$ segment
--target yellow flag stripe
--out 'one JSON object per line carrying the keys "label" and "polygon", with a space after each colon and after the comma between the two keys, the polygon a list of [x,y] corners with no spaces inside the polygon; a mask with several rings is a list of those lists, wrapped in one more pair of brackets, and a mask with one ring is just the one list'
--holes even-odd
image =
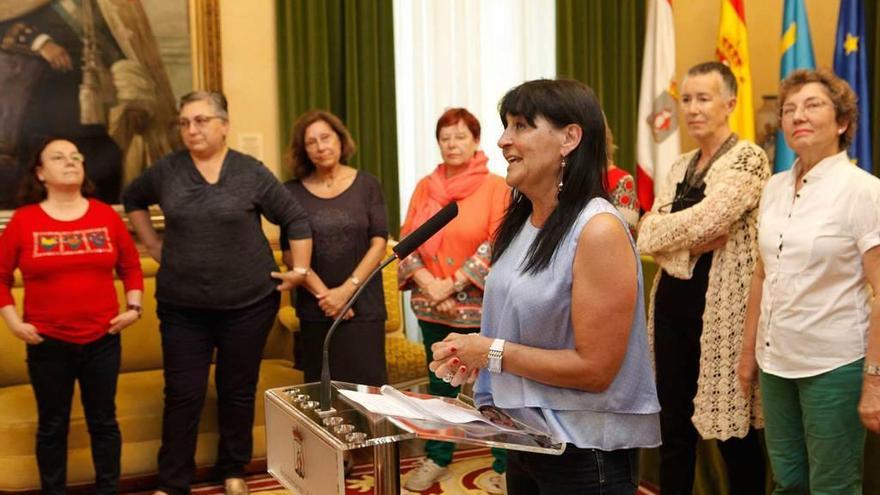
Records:
{"label": "yellow flag stripe", "polygon": [[722,0],[721,19],[716,51],[721,60],[726,62],[737,79],[738,85],[737,103],[729,121],[731,129],[741,138],[754,141],[755,137],[754,118],[747,30],[745,23],[729,0]]}
{"label": "yellow flag stripe", "polygon": [[782,38],[781,49],[780,55],[784,54],[789,48],[795,44],[797,37],[797,23],[793,22],[786,31]]}

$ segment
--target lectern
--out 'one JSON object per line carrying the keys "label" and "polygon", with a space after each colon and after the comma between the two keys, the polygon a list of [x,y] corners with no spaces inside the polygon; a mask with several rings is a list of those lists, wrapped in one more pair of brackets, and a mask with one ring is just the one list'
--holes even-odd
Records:
{"label": "lectern", "polygon": [[[319,382],[267,390],[265,396],[267,447],[267,465],[269,473],[288,489],[299,495],[345,495],[343,452],[371,446],[374,456],[375,495],[399,495],[399,441],[417,438],[430,439],[559,455],[566,445],[553,442],[547,434],[515,421],[515,431],[509,428],[502,430],[484,423],[459,424],[372,413],[356,402],[350,400],[339,392],[346,390],[377,394],[382,392],[376,387],[333,381],[330,411],[320,411],[318,399],[320,391]],[[419,397],[440,399],[463,408],[473,408],[473,404],[464,396],[454,399],[411,394]]]}

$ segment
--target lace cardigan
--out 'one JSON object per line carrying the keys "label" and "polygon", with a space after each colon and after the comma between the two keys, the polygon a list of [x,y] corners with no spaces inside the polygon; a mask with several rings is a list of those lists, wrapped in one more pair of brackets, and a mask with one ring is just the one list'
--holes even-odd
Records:
{"label": "lace cardigan", "polygon": [[[764,426],[757,387],[750,398],[741,393],[736,374],[736,366],[741,349],[747,297],[751,278],[758,255],[757,244],[758,206],[762,189],[770,174],[767,157],[762,149],[750,142],[741,140],[715,162],[705,176],[705,198],[693,207],[674,213],[658,213],[659,208],[673,202],[676,186],[683,178],[697,150],[681,155],[672,166],[666,180],[661,186],[651,214],[644,217],[639,227],[638,246],[642,254],[651,254],[666,275],[689,280],[698,258],[690,256],[689,249],[725,234],[730,237],[724,247],[714,251],[704,312],[699,374],[692,421],[703,438],[725,439],[746,436],[750,424],[759,427]],[[654,317],[654,301],[660,276],[655,278],[651,292],[648,325],[649,336],[653,345]]]}

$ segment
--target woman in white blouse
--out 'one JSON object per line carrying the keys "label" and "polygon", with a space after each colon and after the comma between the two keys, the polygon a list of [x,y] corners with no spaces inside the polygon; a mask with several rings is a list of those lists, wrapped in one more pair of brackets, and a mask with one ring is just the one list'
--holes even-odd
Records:
{"label": "woman in white blouse", "polygon": [[762,392],[767,445],[777,487],[775,493],[811,493],[862,494],[861,471],[865,428],[880,432],[880,325],[879,298],[872,299],[869,285],[880,289],[880,234],[880,181],[853,164],[845,152],[855,136],[857,117],[856,95],[846,82],[829,72],[800,70],[793,73],[780,84],[781,122],[787,144],[799,157],[790,170],[774,175],[763,190],[759,220],[759,259],[749,291],[744,342],[737,374],[744,390],[749,390],[757,374]]}

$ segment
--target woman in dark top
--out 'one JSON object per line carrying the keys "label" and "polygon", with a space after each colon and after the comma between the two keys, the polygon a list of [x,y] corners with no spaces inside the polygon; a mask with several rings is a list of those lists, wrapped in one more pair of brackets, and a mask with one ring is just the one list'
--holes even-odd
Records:
{"label": "woman in dark top", "polygon": [[[247,487],[242,478],[244,467],[251,461],[254,400],[261,357],[266,338],[274,322],[279,304],[279,291],[293,288],[305,279],[311,254],[311,235],[306,212],[258,160],[228,148],[225,141],[229,127],[226,97],[214,92],[193,92],[181,98],[178,124],[186,150],[170,154],[154,164],[124,191],[124,206],[139,237],[153,257],[160,262],[156,292],[164,361],[165,397],[162,445],[158,454],[160,494],[186,494],[190,492],[199,419],[206,391],[209,369],[216,348],[219,439],[216,470],[225,480],[227,494],[247,494]],[[293,271],[278,274],[273,254],[261,227],[261,215],[281,226],[291,241]],[[162,241],[151,225],[147,207],[159,203],[165,216],[166,229]]]}
{"label": "woman in dark top", "polygon": [[[295,308],[301,324],[305,382],[320,380],[323,341],[331,323],[371,271],[380,263],[385,251],[388,232],[386,212],[380,184],[375,177],[346,165],[355,150],[355,145],[346,127],[336,116],[322,110],[312,110],[300,116],[294,125],[288,155],[296,177],[285,185],[309,213],[314,239],[314,256],[311,270],[295,294]],[[382,386],[386,381],[384,342],[384,322],[386,318],[381,274],[371,281],[334,335],[330,348],[331,377],[335,380]],[[291,265],[290,250],[282,239],[285,263]]]}

